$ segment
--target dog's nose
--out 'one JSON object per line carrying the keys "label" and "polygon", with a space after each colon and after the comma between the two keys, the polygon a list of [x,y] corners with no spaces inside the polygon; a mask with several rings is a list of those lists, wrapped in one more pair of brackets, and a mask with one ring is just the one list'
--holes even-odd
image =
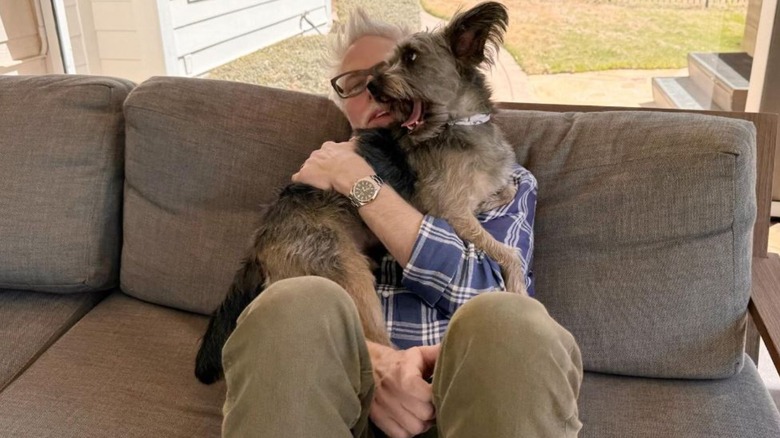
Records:
{"label": "dog's nose", "polygon": [[366,86],[368,89],[368,91],[374,99],[376,101],[380,103],[386,103],[391,100],[382,91],[382,80],[378,77],[377,77],[370,80]]}
{"label": "dog's nose", "polygon": [[386,103],[390,100],[382,92],[382,87],[377,79],[372,79],[366,87],[374,100],[380,103]]}
{"label": "dog's nose", "polygon": [[383,102],[386,100],[382,94],[380,85],[376,77],[367,83],[367,88],[369,92],[375,101],[379,102]]}

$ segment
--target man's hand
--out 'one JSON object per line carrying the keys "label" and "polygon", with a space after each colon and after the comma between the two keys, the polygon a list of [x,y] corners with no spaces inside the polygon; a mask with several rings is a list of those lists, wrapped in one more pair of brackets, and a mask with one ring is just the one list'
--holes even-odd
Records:
{"label": "man's hand", "polygon": [[375,391],[370,413],[370,417],[375,424],[391,438],[408,438],[425,432],[434,424],[435,412],[433,401],[432,385],[424,379],[431,377],[441,345],[416,347],[401,351],[369,342],[369,350],[373,367],[375,383]]}
{"label": "man's hand", "polygon": [[323,190],[335,190],[344,195],[348,194],[354,182],[363,177],[374,174],[374,171],[366,161],[355,152],[356,148],[356,141],[351,141],[338,143],[334,142],[324,142],[320,149],[314,151],[304,163],[298,172],[292,176],[292,182],[304,183]]}

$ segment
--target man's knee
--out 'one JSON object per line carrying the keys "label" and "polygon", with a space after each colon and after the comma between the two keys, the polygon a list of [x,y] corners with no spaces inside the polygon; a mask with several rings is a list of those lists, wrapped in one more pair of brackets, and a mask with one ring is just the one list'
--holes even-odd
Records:
{"label": "man's knee", "polygon": [[347,311],[354,306],[348,294],[340,285],[329,279],[317,276],[303,276],[281,280],[273,283],[249,304],[237,319],[239,323],[251,315],[267,311],[278,316],[287,315],[296,319],[306,318],[308,314],[315,313],[319,315],[334,315],[340,312]]}
{"label": "man's knee", "polygon": [[535,299],[512,293],[504,292],[491,292],[482,294],[472,299],[461,307],[455,314],[450,324],[449,331],[455,333],[461,333],[470,337],[474,336],[486,339],[509,338],[513,344],[518,346],[547,344],[551,342],[561,342],[568,346],[574,344],[573,337],[551,317],[544,306]]}

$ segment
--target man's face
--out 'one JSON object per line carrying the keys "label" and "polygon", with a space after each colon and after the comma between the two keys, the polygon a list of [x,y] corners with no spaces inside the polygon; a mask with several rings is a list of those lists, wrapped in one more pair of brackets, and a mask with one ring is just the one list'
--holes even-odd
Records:
{"label": "man's face", "polygon": [[[357,40],[349,47],[342,61],[339,73],[369,68],[386,59],[392,52],[396,45],[393,40],[378,36],[364,36]],[[357,95],[343,100],[343,111],[354,129],[381,127],[387,126],[393,122],[392,118],[380,108],[366,89]]]}

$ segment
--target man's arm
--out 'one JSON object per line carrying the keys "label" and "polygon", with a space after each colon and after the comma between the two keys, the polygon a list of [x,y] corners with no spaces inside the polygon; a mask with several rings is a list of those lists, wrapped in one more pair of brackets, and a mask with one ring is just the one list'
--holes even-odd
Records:
{"label": "man's arm", "polygon": [[[376,199],[358,210],[363,220],[394,258],[403,266],[408,262],[424,216],[408,203],[389,185],[383,185]],[[345,196],[349,194],[354,183],[359,179],[376,173],[365,160],[354,152],[354,142],[338,143],[326,142],[320,150],[314,152],[298,172],[291,178],[295,182],[303,182],[324,190],[333,189]]]}
{"label": "man's arm", "polygon": [[[389,187],[382,188],[375,200],[359,209],[362,218],[398,262],[405,267],[403,281],[405,286],[432,306],[436,306],[446,314],[451,314],[470,297],[485,291],[504,288],[499,265],[471,244],[461,240],[445,220],[421,214]],[[536,197],[536,181],[528,171],[518,167],[516,176],[518,187],[516,198],[508,205],[484,214],[481,218],[483,225],[494,238],[518,249],[527,271],[530,266],[533,242],[533,221]],[[334,189],[346,196],[356,180],[375,173],[365,160],[355,153],[354,142],[336,143],[328,142],[313,153],[293,179],[326,190]],[[530,277],[526,277],[530,292],[532,286]]]}
{"label": "man's arm", "polygon": [[[389,185],[383,185],[376,199],[368,204],[359,208],[358,212],[363,220],[393,257],[404,267],[408,263],[423,220],[423,215],[408,203]],[[343,194],[349,194],[349,188],[343,193],[338,187],[336,190]]]}

